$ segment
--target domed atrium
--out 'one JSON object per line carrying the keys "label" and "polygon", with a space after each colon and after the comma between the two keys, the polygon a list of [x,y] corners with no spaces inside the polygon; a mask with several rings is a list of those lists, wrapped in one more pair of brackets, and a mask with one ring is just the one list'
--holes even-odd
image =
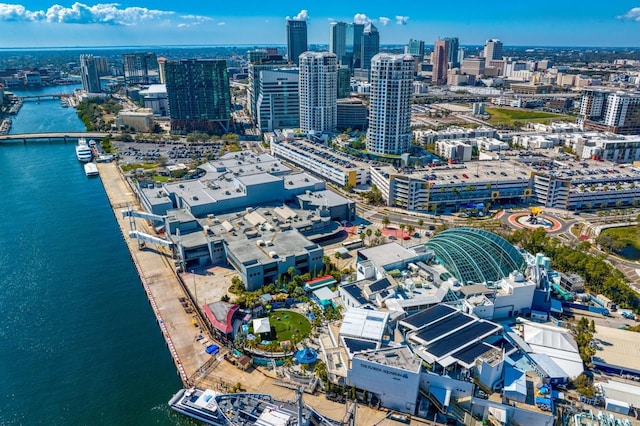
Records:
{"label": "domed atrium", "polygon": [[465,228],[454,228],[439,233],[426,243],[427,248],[434,251],[437,261],[447,269],[461,284],[492,283],[506,277],[513,271],[523,272],[526,267],[526,261],[517,248],[501,237],[493,233],[481,229]]}

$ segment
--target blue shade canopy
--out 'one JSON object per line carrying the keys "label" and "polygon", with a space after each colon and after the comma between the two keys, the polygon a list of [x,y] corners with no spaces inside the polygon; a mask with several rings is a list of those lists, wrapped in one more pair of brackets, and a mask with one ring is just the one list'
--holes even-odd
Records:
{"label": "blue shade canopy", "polygon": [[304,348],[306,349],[298,350],[295,355],[297,361],[302,364],[310,364],[316,361],[318,357],[317,356],[317,352],[312,349],[308,348]]}
{"label": "blue shade canopy", "polygon": [[464,228],[448,229],[439,233],[426,243],[427,248],[434,251],[437,261],[456,277],[461,284],[495,282],[506,277],[515,270],[522,272],[526,267],[526,261],[517,249],[503,238],[495,234],[481,229]]}

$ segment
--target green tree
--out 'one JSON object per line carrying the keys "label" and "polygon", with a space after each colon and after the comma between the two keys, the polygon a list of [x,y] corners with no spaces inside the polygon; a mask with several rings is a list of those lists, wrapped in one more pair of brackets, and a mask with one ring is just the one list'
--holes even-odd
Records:
{"label": "green tree", "polygon": [[[390,220],[388,215],[384,215],[382,219],[382,224],[385,229],[390,223]],[[639,217],[640,219],[640,216]]]}

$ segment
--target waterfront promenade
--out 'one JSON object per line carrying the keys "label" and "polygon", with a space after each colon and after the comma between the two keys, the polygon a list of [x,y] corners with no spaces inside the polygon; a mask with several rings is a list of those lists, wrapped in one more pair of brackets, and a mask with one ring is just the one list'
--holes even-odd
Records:
{"label": "waterfront promenade", "polygon": [[[122,218],[121,210],[129,208],[141,209],[135,194],[120,172],[116,163],[102,163],[97,164],[102,182],[118,223],[135,264],[155,315],[179,374],[185,384],[193,385],[226,391],[236,383],[240,383],[244,391],[267,393],[280,400],[293,400],[295,396],[293,390],[275,385],[276,376],[271,369],[256,368],[245,372],[225,361],[217,362],[209,355],[205,353],[203,345],[195,339],[200,331],[200,324],[194,325],[195,315],[186,311],[181,300],[189,299],[175,273],[170,254],[161,249],[148,246],[139,249],[137,240],[129,238],[129,218]],[[304,401],[326,416],[339,420],[345,416],[346,405],[326,400],[323,394],[312,395],[304,394]],[[396,423],[385,418],[387,412],[359,406],[357,412],[357,425],[389,425]],[[154,231],[143,220],[137,219],[136,225],[139,230],[150,233]],[[431,424],[427,422],[413,422],[411,424]],[[211,335],[206,337],[213,342]],[[205,334],[206,327],[202,327]]]}

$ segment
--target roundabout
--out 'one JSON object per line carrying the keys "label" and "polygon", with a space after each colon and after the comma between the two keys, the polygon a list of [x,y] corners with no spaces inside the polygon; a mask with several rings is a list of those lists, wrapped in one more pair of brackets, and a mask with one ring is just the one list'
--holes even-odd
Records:
{"label": "roundabout", "polygon": [[563,228],[563,223],[558,219],[549,215],[542,216],[542,208],[538,207],[531,207],[529,212],[520,212],[509,215],[506,219],[509,224],[510,225],[515,228],[520,228],[535,229],[542,228],[547,232],[551,233],[559,231]]}

